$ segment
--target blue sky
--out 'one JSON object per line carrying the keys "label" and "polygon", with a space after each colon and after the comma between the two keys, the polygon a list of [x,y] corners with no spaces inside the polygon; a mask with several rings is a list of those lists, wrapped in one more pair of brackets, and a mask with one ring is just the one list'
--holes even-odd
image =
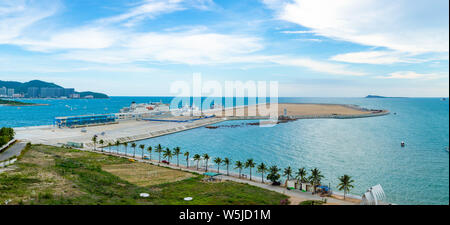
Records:
{"label": "blue sky", "polygon": [[373,94],[392,96],[449,96],[449,26],[448,1],[400,0],[395,1],[381,0],[250,0],[246,1],[214,0],[96,0],[61,1],[55,0],[1,0],[0,5],[0,80],[13,80],[24,81],[40,79],[83,90],[104,92],[111,95],[144,96],[170,95],[170,83],[179,80],[191,81],[192,73],[201,73],[204,80],[279,81],[279,96],[355,97]]}

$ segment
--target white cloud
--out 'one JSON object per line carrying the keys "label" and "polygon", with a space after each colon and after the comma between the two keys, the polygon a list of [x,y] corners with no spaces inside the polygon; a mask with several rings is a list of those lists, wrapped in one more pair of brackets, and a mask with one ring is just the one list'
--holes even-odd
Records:
{"label": "white cloud", "polygon": [[378,64],[383,64],[404,63],[410,63],[421,62],[422,60],[410,58],[407,54],[399,52],[393,51],[365,51],[363,52],[354,52],[336,55],[330,58],[331,60],[350,63],[355,63]]}
{"label": "white cloud", "polygon": [[397,51],[415,53],[438,52],[448,52],[449,46],[448,13],[448,1],[430,1],[420,0],[413,3],[405,0],[394,1],[386,0],[368,0],[364,1],[356,0],[295,0],[291,1],[269,0],[263,0],[267,5],[275,10],[279,19],[301,25],[310,29],[319,35],[369,46],[383,47]]}
{"label": "white cloud", "polygon": [[412,71],[397,71],[399,72],[394,72],[389,74],[389,76],[378,76],[375,78],[384,79],[420,79],[429,80],[436,79],[445,78],[449,76],[447,72],[447,74],[441,73],[419,73]]}
{"label": "white cloud", "polygon": [[301,30],[297,31],[281,31],[281,33],[290,34],[305,34],[314,33],[314,31],[304,30]]}
{"label": "white cloud", "polygon": [[130,27],[135,25],[139,22],[146,19],[153,19],[159,15],[164,14],[185,10],[191,8],[202,10],[206,10],[214,5],[212,0],[146,0],[141,4],[137,6],[132,8],[125,13],[107,18],[99,19],[101,20],[96,21],[101,24],[118,23],[123,23],[124,26]]}
{"label": "white cloud", "polygon": [[258,38],[248,36],[236,35],[228,35],[213,33],[181,32],[167,33],[153,33],[132,33],[124,34],[124,38],[119,44],[107,49],[93,50],[84,50],[72,51],[62,54],[64,58],[103,63],[127,63],[140,61],[144,62],[163,63],[198,64],[216,64],[236,62],[241,55],[249,54],[262,49],[263,46]]}
{"label": "white cloud", "polygon": [[60,31],[53,34],[48,38],[39,40],[35,38],[30,37],[24,38],[19,38],[11,41],[11,43],[21,46],[29,50],[36,51],[46,52],[54,50],[71,49],[99,49],[111,47],[114,43],[120,40],[122,36],[119,32],[110,29],[106,29],[91,27],[84,28],[80,28],[69,30]]}
{"label": "white cloud", "polygon": [[46,0],[39,1],[11,0],[2,0],[0,3],[0,44],[7,44],[16,38],[22,35],[25,29],[37,22],[53,15],[59,10],[59,4],[56,0],[51,2]]}
{"label": "white cloud", "polygon": [[321,72],[329,74],[341,75],[350,76],[362,76],[367,75],[366,73],[352,70],[349,69],[345,66],[340,64],[336,64],[320,61],[304,58],[291,58],[281,57],[276,59],[270,60],[281,65],[298,66],[307,68],[313,71]]}

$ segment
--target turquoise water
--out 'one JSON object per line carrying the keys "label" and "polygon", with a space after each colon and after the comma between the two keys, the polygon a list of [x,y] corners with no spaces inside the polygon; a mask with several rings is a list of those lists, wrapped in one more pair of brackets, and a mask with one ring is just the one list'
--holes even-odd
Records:
{"label": "turquoise water", "polygon": [[[258,163],[263,162],[281,167],[291,166],[296,169],[302,167],[310,168],[318,167],[325,176],[324,184],[330,183],[334,188],[337,184],[337,177],[348,173],[355,181],[355,187],[351,192],[357,195],[362,194],[368,187],[378,184],[382,185],[390,202],[401,204],[449,204],[449,153],[445,150],[449,145],[449,103],[436,98],[400,98],[378,99],[352,98],[280,98],[278,102],[355,104],[369,108],[386,109],[396,113],[379,117],[340,120],[330,119],[301,120],[280,124],[274,127],[245,126],[234,128],[224,128],[212,129],[200,128],[137,142],[153,146],[159,144],[172,148],[180,145],[182,151],[188,150],[193,155],[207,153],[212,157],[230,157],[233,161],[238,160],[244,161],[251,157]],[[24,126],[50,124],[54,116],[71,115],[94,113],[115,112],[133,100],[138,102],[159,101],[160,97],[148,98],[116,97],[108,100],[38,100],[42,103],[50,103],[50,106],[27,107],[0,107],[0,126]],[[240,124],[248,121],[227,121],[222,124]],[[64,105],[77,106],[72,112]],[[401,140],[408,144],[404,149],[400,147]],[[163,102],[168,102],[171,98],[164,98]]]}

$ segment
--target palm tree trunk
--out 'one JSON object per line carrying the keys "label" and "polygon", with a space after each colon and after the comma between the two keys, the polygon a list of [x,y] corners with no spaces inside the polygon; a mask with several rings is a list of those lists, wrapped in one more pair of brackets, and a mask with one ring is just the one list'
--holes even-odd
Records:
{"label": "palm tree trunk", "polygon": [[229,166],[227,164],[227,176],[229,176]]}
{"label": "palm tree trunk", "polygon": [[264,173],[262,173],[262,183],[264,183]]}
{"label": "palm tree trunk", "polygon": [[252,180],[252,176],[251,169],[250,167],[250,180]]}

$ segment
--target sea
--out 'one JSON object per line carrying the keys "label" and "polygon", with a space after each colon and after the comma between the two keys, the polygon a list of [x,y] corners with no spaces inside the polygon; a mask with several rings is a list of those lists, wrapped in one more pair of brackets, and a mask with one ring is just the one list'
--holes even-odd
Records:
{"label": "sea", "polygon": [[[303,167],[309,171],[314,168],[318,168],[324,176],[322,183],[330,186],[337,191],[338,177],[346,174],[352,177],[354,187],[351,191],[352,195],[360,196],[370,187],[380,183],[386,195],[386,201],[396,204],[419,204],[424,205],[449,204],[449,106],[448,99],[434,98],[278,98],[279,103],[321,103],[358,105],[365,108],[390,110],[390,114],[385,116],[351,119],[308,119],[279,124],[272,127],[248,126],[249,121],[226,121],[215,125],[237,125],[235,126],[220,126],[216,130],[203,127],[136,142],[150,147],[159,144],[169,148],[180,147],[182,152],[189,151],[191,155],[207,153],[213,159],[217,157],[227,157],[234,161],[252,159],[257,163],[263,162],[269,166],[276,165],[281,168],[292,167],[294,172]],[[171,103],[172,97],[112,97],[108,99],[36,99],[23,101],[49,105],[43,106],[24,106],[20,107],[0,106],[0,127],[15,127],[52,125],[54,117],[60,116],[114,113],[127,106],[133,101],[138,103],[153,102]],[[255,172],[255,167],[252,173],[254,179],[261,179],[261,175]],[[184,156],[180,155],[180,164],[185,164]],[[399,144],[403,141],[407,144],[404,148]],[[210,167],[217,168],[211,161]],[[220,166],[223,173],[226,167]],[[177,162],[175,156],[171,162]],[[231,166],[232,172],[238,172]],[[249,174],[248,168],[243,173]],[[158,157],[154,152],[152,158]],[[247,98],[243,104],[249,103]],[[138,148],[136,154],[141,154]]]}

